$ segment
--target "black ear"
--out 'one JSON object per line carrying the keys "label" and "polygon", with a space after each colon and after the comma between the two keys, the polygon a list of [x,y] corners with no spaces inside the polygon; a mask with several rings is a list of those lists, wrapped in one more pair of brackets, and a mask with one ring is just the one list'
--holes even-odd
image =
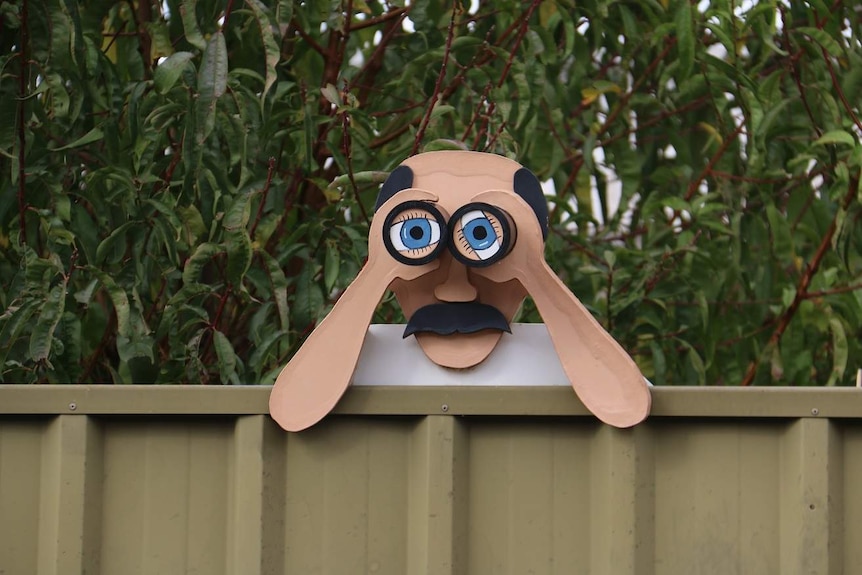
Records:
{"label": "black ear", "polygon": [[407,165],[401,165],[391,172],[389,176],[383,184],[380,190],[376,201],[375,212],[380,208],[382,204],[397,193],[405,189],[412,187],[413,183],[413,172]]}
{"label": "black ear", "polygon": [[543,239],[547,238],[549,214],[547,203],[539,181],[533,173],[526,168],[521,168],[515,173],[513,185],[515,193],[524,199],[533,210],[540,224],[542,231]]}

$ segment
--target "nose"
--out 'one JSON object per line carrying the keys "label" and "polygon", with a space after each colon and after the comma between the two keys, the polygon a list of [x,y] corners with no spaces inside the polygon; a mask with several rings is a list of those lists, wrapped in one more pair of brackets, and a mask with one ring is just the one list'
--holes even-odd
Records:
{"label": "nose", "polygon": [[437,299],[444,302],[470,302],[476,300],[478,294],[475,286],[470,283],[467,273],[467,267],[455,260],[448,254],[441,254],[441,267],[444,267],[444,281],[435,287],[434,294]]}

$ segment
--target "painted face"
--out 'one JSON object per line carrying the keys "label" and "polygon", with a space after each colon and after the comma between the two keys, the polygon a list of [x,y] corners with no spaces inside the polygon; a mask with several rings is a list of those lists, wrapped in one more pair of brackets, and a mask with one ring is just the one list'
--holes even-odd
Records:
{"label": "painted face", "polygon": [[534,175],[514,161],[491,154],[455,151],[427,153],[411,157],[394,170],[381,189],[369,233],[368,261],[329,313],[277,377],[270,399],[270,414],[285,430],[298,431],[315,424],[334,407],[350,383],[373,313],[386,289],[393,290],[408,320],[405,337],[415,336],[425,354],[437,365],[464,369],[482,362],[494,349],[528,293],[542,317],[562,367],[582,403],[604,422],[619,427],[629,427],[645,419],[651,404],[650,394],[637,365],[550,269],[543,256],[548,214],[541,188]]}
{"label": "painted face", "polygon": [[475,152],[443,152],[424,153],[410,158],[394,171],[381,190],[377,206],[407,190],[416,189],[429,191],[438,198],[436,202],[423,204],[437,213],[436,218],[418,202],[405,201],[388,214],[375,214],[389,219],[382,238],[370,237],[369,241],[383,241],[390,253],[398,258],[402,252],[418,259],[431,255],[431,245],[437,249],[432,256],[440,261],[437,268],[412,280],[397,279],[390,285],[408,321],[405,337],[414,335],[426,355],[436,364],[452,368],[464,368],[476,365],[488,357],[509,325],[527,294],[521,284],[514,279],[503,283],[492,282],[478,272],[484,267],[505,265],[503,260],[517,240],[517,223],[498,207],[475,200],[482,192],[498,190],[521,196],[534,210],[533,218],[538,220],[544,232],[547,228],[547,207],[538,181],[535,176],[516,162],[500,156]]}

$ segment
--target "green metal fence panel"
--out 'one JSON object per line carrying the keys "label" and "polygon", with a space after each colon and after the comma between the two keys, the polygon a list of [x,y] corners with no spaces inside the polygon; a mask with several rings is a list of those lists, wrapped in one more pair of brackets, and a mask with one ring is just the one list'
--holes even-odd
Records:
{"label": "green metal fence panel", "polygon": [[862,574],[862,456],[862,389],[761,389],[655,388],[653,415],[643,424],[627,431],[607,427],[589,415],[568,388],[358,388],[350,390],[334,414],[309,430],[294,435],[283,432],[267,415],[267,387],[0,386],[0,574],[57,574],[433,574]]}

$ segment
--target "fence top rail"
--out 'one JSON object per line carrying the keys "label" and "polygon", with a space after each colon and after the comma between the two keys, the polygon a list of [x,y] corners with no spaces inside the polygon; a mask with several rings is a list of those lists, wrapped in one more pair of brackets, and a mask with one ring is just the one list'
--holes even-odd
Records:
{"label": "fence top rail", "polygon": [[[246,415],[267,414],[271,386],[129,385],[0,385],[0,415],[35,415],[74,414],[89,415]],[[565,416],[591,416],[570,388],[557,386],[503,387],[430,387],[365,386],[350,388],[333,412],[339,414],[364,415]],[[730,387],[657,387],[650,389],[654,399],[650,417],[725,417],[796,418],[801,417],[862,418],[862,388]]]}

